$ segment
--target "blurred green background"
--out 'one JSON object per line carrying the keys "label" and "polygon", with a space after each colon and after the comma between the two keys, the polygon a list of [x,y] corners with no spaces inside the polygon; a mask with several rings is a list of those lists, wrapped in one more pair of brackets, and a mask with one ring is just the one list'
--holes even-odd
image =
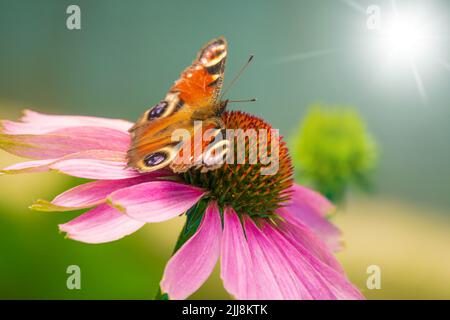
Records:
{"label": "blurred green background", "polygon": [[[368,129],[380,145],[379,167],[374,177],[375,193],[368,195],[353,191],[334,220],[342,230],[346,248],[338,255],[350,277],[368,298],[380,299],[431,298],[450,299],[450,129],[449,87],[450,68],[433,60],[418,66],[427,94],[427,101],[422,100],[411,72],[399,69],[395,74],[380,67],[370,44],[373,35],[366,27],[367,16],[360,10],[376,2],[383,10],[391,1],[300,0],[284,1],[130,1],[0,0],[0,118],[16,119],[24,108],[50,113],[90,115],[123,118],[133,121],[148,107],[161,99],[182,70],[192,61],[197,50],[208,40],[219,35],[225,35],[229,43],[226,79],[230,80],[252,52],[256,60],[229,93],[231,99],[258,97],[258,102],[233,107],[258,115],[272,123],[286,138],[291,139],[309,105],[319,103],[354,106],[367,123]],[[79,181],[48,173],[0,177],[0,298],[51,299],[126,298],[151,299],[156,291],[161,274],[183,223],[182,219],[147,226],[123,240],[108,244],[88,245],[65,239],[57,230],[57,225],[74,217],[76,213],[48,214],[29,211],[27,207],[37,198],[51,198]],[[398,4],[425,5],[434,13],[433,21],[443,32],[435,42],[441,60],[450,61],[450,3],[444,0],[422,1],[398,0]],[[192,298],[227,298],[217,271]],[[366,268],[373,264],[381,266],[383,287],[379,290],[366,290]],[[82,275],[82,290],[66,289],[66,267],[72,264],[80,265]],[[74,3],[81,7],[81,30],[66,30],[66,7]],[[20,160],[0,150],[0,165],[5,166]]]}

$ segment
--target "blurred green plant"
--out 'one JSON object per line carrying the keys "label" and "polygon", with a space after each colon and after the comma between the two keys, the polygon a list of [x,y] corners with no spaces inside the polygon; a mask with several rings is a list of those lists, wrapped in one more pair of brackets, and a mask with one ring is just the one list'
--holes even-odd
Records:
{"label": "blurred green plant", "polygon": [[368,192],[371,188],[371,176],[376,166],[378,157],[377,145],[373,137],[368,133],[366,123],[358,112],[352,107],[313,105],[297,130],[292,141],[291,149],[296,170],[296,178],[303,184],[309,185],[324,195],[334,203],[338,204],[344,200],[347,190],[353,185]]}

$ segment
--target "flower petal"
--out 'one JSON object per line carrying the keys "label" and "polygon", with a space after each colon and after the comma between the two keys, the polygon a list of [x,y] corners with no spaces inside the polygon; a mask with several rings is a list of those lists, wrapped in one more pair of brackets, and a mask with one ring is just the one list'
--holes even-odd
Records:
{"label": "flower petal", "polygon": [[315,191],[297,185],[293,186],[292,200],[290,204],[286,206],[287,212],[284,216],[284,218],[293,224],[299,222],[308,226],[326,243],[330,250],[335,251],[339,251],[342,246],[340,240],[341,234],[340,230],[325,218],[325,213],[333,210],[334,206],[326,199]]}
{"label": "flower petal", "polygon": [[19,120],[22,122],[16,122],[5,120],[0,121],[1,132],[9,134],[46,134],[61,129],[72,127],[89,126],[109,128],[121,131],[127,133],[133,124],[127,121],[119,119],[114,119],[94,117],[78,116],[48,115],[39,113],[29,110],[25,110],[23,117]]}
{"label": "flower petal", "polygon": [[49,165],[58,160],[56,159],[47,159],[45,160],[40,160],[28,161],[15,164],[4,168],[0,170],[1,173],[8,174],[30,173],[35,172],[45,172],[49,170]]}
{"label": "flower petal", "polygon": [[291,276],[287,267],[286,262],[278,251],[270,242],[264,234],[258,228],[250,218],[244,216],[244,225],[248,243],[249,250],[252,258],[252,273],[254,276],[254,280],[258,295],[256,299],[280,300],[285,299],[296,299],[296,279]]}
{"label": "flower petal", "polygon": [[221,249],[221,276],[226,290],[235,297],[244,300],[252,300],[257,298],[257,289],[253,274],[254,270],[251,256],[241,223],[237,214],[230,208],[226,208],[224,214],[224,226]]}
{"label": "flower petal", "polygon": [[28,158],[35,159],[48,159],[59,158],[73,153],[90,150],[109,150],[126,152],[129,146],[130,136],[126,133],[113,129],[97,127],[74,127],[55,131],[50,134],[35,135],[29,134],[23,134],[13,135],[0,133],[0,147],[9,153]]}
{"label": "flower petal", "polygon": [[73,127],[61,129],[52,132],[51,135],[59,135],[77,138],[80,138],[92,140],[92,149],[118,151],[127,152],[130,145],[131,138],[129,133],[114,129],[110,128],[82,126],[83,127]]}
{"label": "flower petal", "polygon": [[[11,174],[37,172],[43,172],[53,170],[75,177],[98,180],[117,180],[130,178],[139,176],[143,174],[132,168],[127,168],[126,157],[126,153],[117,151],[97,150],[90,150],[68,155],[59,159],[53,159],[34,161],[30,161],[17,164],[4,168],[0,172]],[[167,176],[169,171],[164,170]]]}
{"label": "flower petal", "polygon": [[117,180],[102,180],[86,183],[73,188],[59,195],[50,202],[43,200],[37,200],[30,208],[34,210],[43,211],[71,211],[96,206],[106,201],[106,197],[113,192],[127,187],[141,183],[150,181],[156,178],[164,175],[159,172],[155,172],[155,173],[143,175],[133,178]]}
{"label": "flower petal", "polygon": [[[360,299],[365,299],[362,295],[348,280],[344,275],[338,272],[321,261],[314,255],[310,253],[309,248],[305,248],[299,243],[294,247],[285,237],[284,233],[267,222],[263,227],[263,232],[271,247],[266,249],[276,252],[281,253],[283,258],[279,260],[285,265],[294,282],[298,285],[297,295],[296,299],[337,299],[341,300]],[[289,288],[294,292],[287,282],[280,282],[282,287],[286,293],[290,292]],[[278,268],[279,276],[283,277],[286,274]]]}
{"label": "flower petal", "polygon": [[293,194],[293,198],[297,201],[301,202],[306,203],[315,211],[320,214],[324,216],[335,210],[335,206],[326,198],[319,193],[311,189],[305,187],[295,183],[292,187]]}
{"label": "flower petal", "polygon": [[267,222],[262,221],[260,230],[249,217],[245,219],[245,228],[254,267],[255,282],[258,287],[259,299],[333,299],[359,299],[363,298],[357,289],[341,274],[319,260],[305,248],[301,246],[295,247],[284,237],[282,232]]}
{"label": "flower petal", "polygon": [[208,207],[197,231],[175,254],[169,261],[166,266],[161,284],[161,288],[163,292],[168,294],[169,298],[177,300],[186,298],[194,292],[204,283],[211,273],[218,259],[220,251],[220,245],[222,230],[219,211],[216,203],[211,203]]}
{"label": "flower petal", "polygon": [[60,231],[67,233],[67,237],[71,239],[87,243],[102,243],[117,240],[136,231],[144,225],[145,223],[134,220],[120,213],[120,212],[104,203],[96,208],[95,208],[64,224],[59,225]]}
{"label": "flower petal", "polygon": [[122,189],[111,194],[108,198],[108,203],[132,218],[146,222],[158,222],[167,220],[182,214],[194,205],[205,193],[203,190],[181,183],[169,181],[153,181]]}
{"label": "flower petal", "polygon": [[135,177],[142,174],[132,168],[126,168],[126,153],[114,151],[96,150],[91,150],[89,151],[81,152],[67,156],[51,164],[48,168],[69,175],[82,178],[100,180],[115,180]]}
{"label": "flower petal", "polygon": [[[295,221],[293,225],[287,221],[278,221],[279,228],[282,230],[285,237],[294,247],[301,246],[307,248],[313,254],[324,263],[340,273],[344,273],[344,271],[340,264],[330,252],[328,247],[318,235],[313,232],[310,228],[299,221]],[[282,217],[285,217],[288,213],[284,207],[277,210],[277,214]]]}

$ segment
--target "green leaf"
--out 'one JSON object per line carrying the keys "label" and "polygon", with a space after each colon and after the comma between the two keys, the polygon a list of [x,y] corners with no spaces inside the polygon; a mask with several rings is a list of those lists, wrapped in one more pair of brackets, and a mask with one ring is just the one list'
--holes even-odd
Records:
{"label": "green leaf", "polygon": [[208,201],[204,199],[200,201],[186,212],[187,218],[184,226],[180,234],[176,244],[172,255],[176,253],[182,245],[194,235],[198,228],[205,212],[208,202]]}

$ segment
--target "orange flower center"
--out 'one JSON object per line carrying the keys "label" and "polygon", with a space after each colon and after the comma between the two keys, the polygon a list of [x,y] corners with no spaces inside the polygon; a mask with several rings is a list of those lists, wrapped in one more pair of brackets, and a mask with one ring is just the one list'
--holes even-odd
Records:
{"label": "orange flower center", "polygon": [[268,123],[257,117],[242,112],[234,111],[225,113],[221,116],[227,133],[226,137],[229,141],[228,131],[235,132],[235,140],[231,145],[233,162],[227,161],[219,168],[205,173],[198,169],[191,169],[183,174],[184,180],[189,184],[209,190],[209,196],[217,201],[220,207],[232,206],[237,213],[261,216],[270,216],[290,198],[289,190],[293,182],[293,168],[286,144]]}

